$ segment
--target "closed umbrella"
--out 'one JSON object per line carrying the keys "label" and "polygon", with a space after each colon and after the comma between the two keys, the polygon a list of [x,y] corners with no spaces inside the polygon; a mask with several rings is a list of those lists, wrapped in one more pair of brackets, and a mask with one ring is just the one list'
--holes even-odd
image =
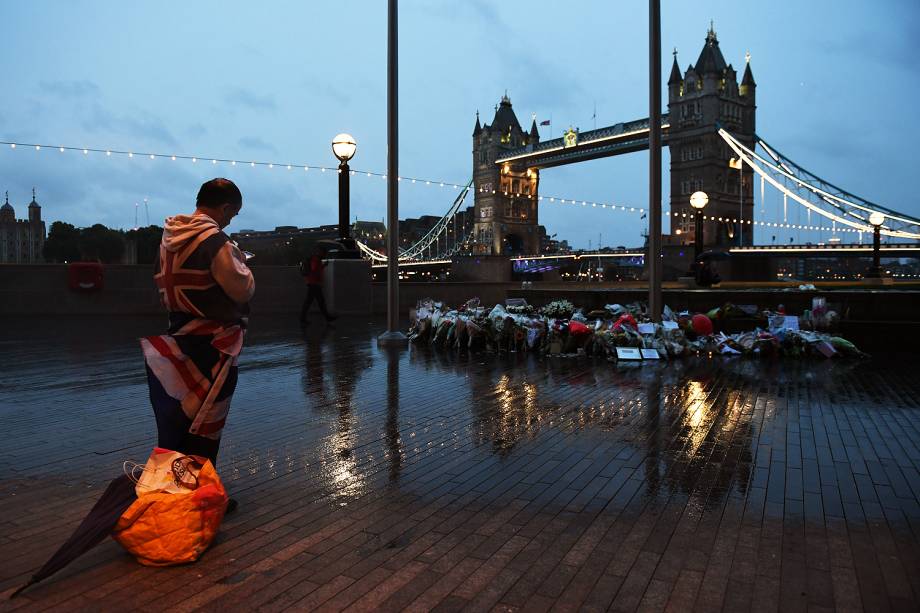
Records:
{"label": "closed umbrella", "polygon": [[27,583],[11,594],[11,599],[30,586],[41,581],[60,570],[104,540],[112,531],[121,516],[136,499],[135,484],[128,476],[122,475],[111,481],[103,494],[71,536],[31,578]]}

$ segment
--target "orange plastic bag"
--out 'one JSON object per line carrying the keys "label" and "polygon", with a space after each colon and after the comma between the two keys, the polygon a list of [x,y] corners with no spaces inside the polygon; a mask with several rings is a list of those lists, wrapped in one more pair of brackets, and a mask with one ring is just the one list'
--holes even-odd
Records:
{"label": "orange plastic bag", "polygon": [[143,492],[119,519],[112,534],[115,539],[142,564],[150,566],[165,566],[193,562],[210,546],[218,531],[226,509],[228,498],[219,476],[210,461],[202,459],[203,465],[197,477],[197,489],[175,493],[161,491]]}

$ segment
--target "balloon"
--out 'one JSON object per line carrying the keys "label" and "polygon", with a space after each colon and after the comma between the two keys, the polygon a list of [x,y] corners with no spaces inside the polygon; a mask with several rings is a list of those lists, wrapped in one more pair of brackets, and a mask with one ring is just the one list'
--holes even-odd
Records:
{"label": "balloon", "polygon": [[704,336],[713,334],[713,324],[709,317],[703,314],[695,314],[691,320],[691,327],[696,334]]}

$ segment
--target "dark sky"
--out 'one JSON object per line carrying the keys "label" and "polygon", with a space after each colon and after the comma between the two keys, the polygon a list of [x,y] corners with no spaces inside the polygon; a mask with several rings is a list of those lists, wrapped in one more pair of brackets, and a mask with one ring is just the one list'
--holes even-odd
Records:
{"label": "dark sky", "polygon": [[[183,2],[131,3],[41,1],[0,3],[4,50],[0,56],[0,140],[331,166],[335,163],[329,146],[333,135],[347,130],[359,141],[353,168],[383,172],[386,167],[386,3],[381,1],[293,2]],[[697,58],[712,19],[725,57],[741,73],[747,50],[758,86],[757,132],[803,166],[854,193],[909,214],[920,215],[910,146],[920,141],[916,107],[920,89],[916,58],[920,29],[920,4],[916,0],[775,2],[675,2],[662,2],[663,82],[667,79],[675,46],[682,71]],[[400,3],[400,173],[465,184],[471,172],[471,134],[478,108],[486,122],[506,89],[521,123],[552,118],[551,133],[544,127],[541,137],[558,136],[569,125],[590,130],[595,106],[597,127],[647,116],[647,2],[407,1]],[[45,219],[133,227],[135,203],[149,197],[151,222],[191,208],[200,182],[223,175],[240,184],[246,205],[230,230],[316,225],[337,222],[335,174],[172,161],[0,148],[0,190],[6,190],[21,217],[35,185]],[[639,206],[648,205],[646,152],[543,171],[542,194]],[[575,211],[543,202],[539,221],[577,246],[604,244],[638,245],[645,220],[594,209]],[[400,216],[443,213],[454,196],[451,190],[402,183]],[[385,181],[354,177],[352,215],[379,220],[385,216]],[[767,212],[774,211],[778,196],[767,193]]]}

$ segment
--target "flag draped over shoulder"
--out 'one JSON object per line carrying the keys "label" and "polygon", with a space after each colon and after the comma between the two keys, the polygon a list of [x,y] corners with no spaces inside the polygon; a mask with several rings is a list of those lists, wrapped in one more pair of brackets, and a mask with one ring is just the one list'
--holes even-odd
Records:
{"label": "flag draped over shoulder", "polygon": [[[151,376],[155,377],[167,395],[179,403],[184,414],[191,422],[189,433],[219,441],[229,408],[236,381],[236,369],[243,342],[244,331],[241,325],[227,325],[211,320],[197,318],[191,320],[172,334],[141,338],[141,345]],[[161,410],[155,403],[154,411]]]}

